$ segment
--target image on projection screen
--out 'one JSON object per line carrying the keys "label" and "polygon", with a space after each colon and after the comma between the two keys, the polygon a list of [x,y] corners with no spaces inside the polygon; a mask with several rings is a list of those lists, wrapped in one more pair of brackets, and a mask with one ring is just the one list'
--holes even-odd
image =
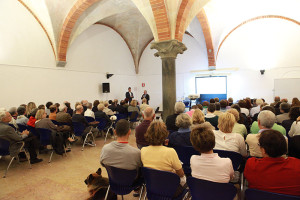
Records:
{"label": "image on projection screen", "polygon": [[227,77],[225,76],[222,76],[218,77],[196,77],[196,94],[227,94]]}

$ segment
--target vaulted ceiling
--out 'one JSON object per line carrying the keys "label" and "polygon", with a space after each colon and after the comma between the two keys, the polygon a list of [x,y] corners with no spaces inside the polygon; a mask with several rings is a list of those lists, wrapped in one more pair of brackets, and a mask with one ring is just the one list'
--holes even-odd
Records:
{"label": "vaulted ceiling", "polygon": [[193,32],[193,28],[191,23],[193,19],[197,19],[201,25],[207,50],[208,62],[208,66],[216,66],[216,58],[221,51],[221,47],[229,36],[237,29],[245,24],[258,20],[263,20],[269,18],[279,20],[283,20],[287,23],[292,23],[296,26],[300,26],[300,15],[298,10],[300,7],[300,0],[38,0],[18,0],[35,18],[41,26],[48,38],[58,65],[64,66],[67,61],[67,56],[68,48],[77,37],[88,28],[93,25],[102,25],[110,27],[122,37],[128,46],[134,61],[136,73],[139,71],[139,61],[142,54],[147,45],[153,40],[157,42],[174,39],[182,41],[184,34],[187,30],[196,38],[198,34]]}

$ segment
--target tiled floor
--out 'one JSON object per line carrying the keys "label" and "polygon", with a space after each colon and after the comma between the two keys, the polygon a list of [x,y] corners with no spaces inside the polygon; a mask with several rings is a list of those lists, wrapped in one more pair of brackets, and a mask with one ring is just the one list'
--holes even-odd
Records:
{"label": "tiled floor", "polygon": [[[89,174],[96,172],[98,168],[102,167],[103,176],[107,177],[106,171],[99,163],[101,150],[104,144],[103,138],[96,138],[96,147],[86,146],[82,152],[80,143],[74,144],[71,152],[67,153],[67,157],[63,157],[56,154],[53,155],[52,161],[49,165],[48,161],[50,154],[43,154],[38,156],[44,160],[44,161],[40,163],[32,165],[32,169],[29,169],[29,166],[27,162],[19,163],[15,160],[9,170],[6,178],[2,178],[5,170],[9,162],[10,158],[8,155],[0,160],[0,200],[42,200],[46,199],[53,200],[83,200],[89,197],[84,181]],[[136,147],[134,132],[133,130],[128,141],[131,145]],[[133,200],[138,199],[129,194],[123,199]],[[112,141],[111,138],[108,142]]]}

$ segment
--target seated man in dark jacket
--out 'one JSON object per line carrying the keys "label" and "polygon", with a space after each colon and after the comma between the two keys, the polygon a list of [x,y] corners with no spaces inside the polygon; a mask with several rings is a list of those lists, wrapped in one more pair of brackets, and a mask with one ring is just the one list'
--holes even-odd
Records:
{"label": "seated man in dark jacket", "polygon": [[11,120],[12,117],[9,112],[4,111],[0,111],[0,138],[6,140],[10,142],[10,146],[9,149],[11,157],[13,157],[17,156],[22,145],[18,142],[24,141],[25,145],[28,150],[30,154],[30,163],[33,164],[37,163],[42,161],[42,159],[38,159],[35,150],[35,140],[36,140],[35,136],[31,133],[28,132],[30,131],[25,130],[21,133],[16,131],[10,126],[8,124]]}
{"label": "seated man in dark jacket", "polygon": [[169,115],[166,119],[166,122],[167,130],[171,132],[179,130],[178,129],[178,128],[175,123],[176,119],[176,118],[179,114],[184,113],[185,109],[185,104],[182,102],[176,102],[174,107],[175,113],[173,115]]}
{"label": "seated man in dark jacket", "polygon": [[120,114],[126,114],[128,111],[126,107],[123,105],[125,105],[125,101],[123,100],[119,103],[121,104],[116,106],[118,107],[114,108],[116,109],[114,110]]}
{"label": "seated man in dark jacket", "polygon": [[[104,111],[103,113],[103,109],[105,108],[104,104],[100,104],[96,107],[98,107],[98,111],[96,113],[95,111],[95,116],[96,120],[100,120],[104,119],[106,121],[106,125],[104,129],[105,130],[106,130],[110,127],[112,123],[110,119]],[[113,136],[113,132],[111,132],[112,134]],[[111,131],[113,130],[111,129],[110,129]]]}

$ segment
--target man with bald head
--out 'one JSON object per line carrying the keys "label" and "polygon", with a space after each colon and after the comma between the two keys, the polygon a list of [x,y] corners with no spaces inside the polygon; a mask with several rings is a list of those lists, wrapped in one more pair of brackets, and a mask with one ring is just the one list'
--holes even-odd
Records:
{"label": "man with bald head", "polygon": [[137,147],[140,149],[145,146],[147,146],[149,145],[146,141],[144,136],[148,128],[155,117],[155,113],[153,109],[154,108],[148,107],[142,113],[144,121],[138,126],[136,127],[135,132]]}
{"label": "man with bald head", "polygon": [[18,156],[20,149],[22,145],[20,142],[25,142],[25,146],[28,150],[30,154],[30,163],[33,164],[37,163],[42,161],[42,159],[38,159],[35,150],[35,141],[36,139],[34,135],[27,130],[25,130],[21,133],[16,131],[10,126],[7,124],[11,121],[12,117],[10,113],[6,111],[0,111],[0,138],[9,141],[10,145],[9,150],[11,157],[15,157]]}

